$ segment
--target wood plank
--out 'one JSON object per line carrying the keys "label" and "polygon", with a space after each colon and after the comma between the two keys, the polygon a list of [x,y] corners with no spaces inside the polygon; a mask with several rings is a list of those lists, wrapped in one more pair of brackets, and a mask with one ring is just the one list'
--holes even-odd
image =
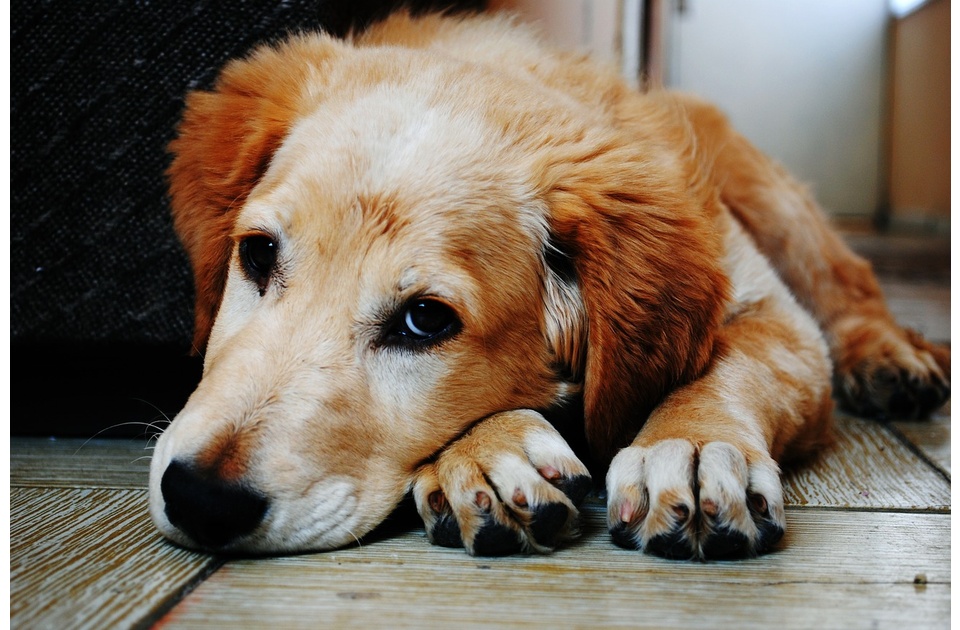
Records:
{"label": "wood plank", "polygon": [[951,276],[951,239],[942,235],[894,233],[878,234],[873,226],[864,224],[857,226],[852,225],[847,221],[843,221],[842,232],[844,239],[856,252],[870,261],[882,286],[895,283],[916,283],[949,285]]}
{"label": "wood plank", "polygon": [[13,437],[11,441],[10,458],[10,482],[12,487],[46,487],[77,488],[84,487],[142,489],[148,488],[148,476],[152,442],[134,439],[98,439],[92,440]]}
{"label": "wood plank", "polygon": [[219,566],[220,562],[209,556],[180,549],[163,542],[146,513],[146,491],[84,488],[72,489],[13,488],[11,492],[10,567],[10,594],[11,626],[17,628],[87,628],[130,627],[159,612],[169,600]]}
{"label": "wood plank", "polygon": [[934,283],[898,280],[887,278],[881,280],[881,285],[890,310],[900,325],[916,330],[933,342],[950,342],[950,287],[948,283]]}
{"label": "wood plank", "polygon": [[[839,507],[947,510],[950,505],[950,485],[882,424],[838,413],[836,417],[836,442],[817,458],[785,473],[785,499],[789,505]],[[149,466],[147,442],[138,440],[57,440],[13,438],[11,450],[11,485],[15,487],[85,487],[147,488]]]}
{"label": "wood plank", "polygon": [[[917,330],[933,341],[949,343],[951,338],[950,297],[951,292],[949,282],[931,282],[909,281],[887,277],[880,280],[890,308],[900,324]],[[929,422],[894,422],[893,426],[901,435],[919,448],[925,455],[945,472],[950,474],[950,402],[946,406],[933,415]],[[944,259],[949,261],[948,251]]]}
{"label": "wood plank", "polygon": [[410,533],[354,548],[319,554],[228,562],[159,621],[159,627],[184,628],[203,627],[213,619],[222,626],[340,627],[400,625],[423,627],[759,627],[823,627],[851,628],[948,627],[950,614],[950,520],[948,515],[839,511],[804,508],[788,510],[788,533],[783,551],[747,561],[701,563],[663,560],[614,547],[604,532],[602,506],[594,502],[586,512],[585,536],[574,545],[548,556],[472,558],[460,551],[430,546],[422,533]]}
{"label": "wood plank", "polygon": [[950,485],[936,469],[928,464],[893,434],[885,424],[850,416],[839,412],[835,414],[836,437],[835,442],[814,459],[787,471],[784,477],[784,496],[787,505],[800,506],[846,508],[949,511],[951,503]]}
{"label": "wood plank", "polygon": [[941,468],[948,476],[951,471],[951,444],[950,401],[942,409],[937,412],[928,420],[922,421],[896,422],[892,423],[893,428],[905,439],[911,443],[922,452],[924,456]]}
{"label": "wood plank", "polygon": [[[131,440],[30,440],[15,438],[11,450],[11,481],[14,488],[11,577],[11,619],[16,626],[125,624],[155,613],[170,597],[218,565],[215,559],[180,550],[161,542],[146,514],[146,493],[142,490],[91,490],[100,484],[114,488],[145,488],[147,480],[146,441]],[[949,484],[881,424],[839,415],[837,444],[817,460],[785,476],[786,497],[791,505],[949,511]],[[749,610],[757,589],[777,599],[777,606],[819,623],[810,601],[824,601],[824,620],[836,598],[853,602],[843,610],[860,610],[858,602],[869,601],[878,587],[886,600],[907,607],[921,595],[933,601],[931,610],[915,612],[927,621],[935,622],[942,603],[949,595],[949,583],[916,565],[929,584],[915,589],[908,571],[881,585],[845,581],[846,565],[856,559],[838,556],[837,564],[824,572],[837,578],[826,601],[820,592],[824,576],[797,577],[804,567],[787,561],[797,545],[797,536],[816,530],[818,523],[803,520],[808,511],[790,509],[787,547],[783,552],[735,566],[753,567],[743,575],[726,575],[721,581],[753,579],[776,568],[791,575],[774,576],[753,586],[743,605]],[[594,580],[595,592],[583,592],[592,612],[606,601],[603,590],[616,590],[621,582],[612,574],[597,579],[598,568],[611,563],[619,571],[617,558],[626,553],[637,579],[652,578],[703,592],[705,609],[732,595],[707,574],[688,574],[688,567],[618,550],[609,543],[598,505],[593,506],[596,523],[585,532],[584,540],[548,559],[519,558],[509,571],[527,567],[529,580],[550,585],[556,575],[566,581]],[[372,605],[380,612],[391,609],[382,605],[383,594],[363,586],[363,580],[376,581],[376,573],[408,554],[411,543],[430,551],[421,561],[425,579],[456,580],[465,568],[486,571],[502,565],[470,564],[466,555],[430,547],[417,530],[369,546],[376,554],[349,558],[370,568],[371,573],[351,576],[324,606],[347,621],[356,611],[347,604]],[[842,513],[825,512],[823,537],[843,538],[859,556],[874,543],[865,544],[861,528],[844,529],[834,522]],[[669,586],[622,596],[654,598],[682,607],[690,605],[671,595]],[[909,527],[891,528],[884,525],[886,539],[898,546],[917,537]],[[559,556],[587,568],[594,564],[593,573],[566,575],[571,567],[553,562]],[[594,559],[566,555],[599,543],[604,551]],[[734,620],[734,610],[717,610],[715,618],[696,621],[712,624]],[[618,625],[624,618],[600,615],[599,625]],[[895,514],[878,516],[913,519],[939,515]],[[410,598],[400,581],[392,598]],[[556,599],[552,591],[533,595],[548,603]],[[656,619],[635,611],[629,614],[658,626]],[[295,565],[299,560],[277,559],[263,562]],[[558,587],[562,599],[579,597]],[[247,614],[243,605],[225,616]],[[410,619],[428,624],[430,615]],[[770,563],[758,575],[756,563]],[[497,624],[513,618],[496,614]],[[583,623],[589,626],[588,611],[583,611]],[[245,564],[229,564],[228,573]],[[619,595],[610,605],[623,606]],[[444,591],[437,597],[452,597],[456,594]],[[329,553],[301,558],[328,558]],[[332,568],[325,564],[317,569],[325,573]],[[948,540],[943,555],[950,557]],[[472,619],[477,610],[467,609]]]}

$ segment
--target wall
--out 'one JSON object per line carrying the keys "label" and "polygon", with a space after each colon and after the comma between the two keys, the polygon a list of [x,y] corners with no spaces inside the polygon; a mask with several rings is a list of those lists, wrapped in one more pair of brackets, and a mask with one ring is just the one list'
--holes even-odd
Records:
{"label": "wall", "polygon": [[506,11],[517,14],[525,21],[537,25],[553,44],[566,49],[589,51],[599,59],[616,64],[621,64],[621,0],[490,0],[487,7],[494,11]]}
{"label": "wall", "polygon": [[[655,39],[662,43],[654,53],[653,78],[673,88],[694,92],[718,104],[747,137],[811,186],[826,209],[836,215],[872,218],[885,201],[885,172],[886,58],[889,18],[887,0],[647,0],[645,9],[660,27]],[[561,46],[591,50],[600,57],[622,64],[629,77],[628,61],[621,56],[623,32],[622,14],[632,3],[615,0],[491,0],[490,8],[516,11],[523,19],[540,24],[548,36]]]}
{"label": "wall", "polygon": [[893,26],[891,140],[891,150],[889,166],[891,217],[894,224],[923,225],[941,229],[948,225],[950,212],[950,0],[934,0],[896,22]]}
{"label": "wall", "polygon": [[874,216],[882,197],[883,104],[885,85],[885,48],[888,19],[886,0],[685,0],[683,14],[674,14],[667,27],[668,64],[666,81],[669,86],[697,93],[718,104],[749,139],[812,187],[823,206],[835,215]]}

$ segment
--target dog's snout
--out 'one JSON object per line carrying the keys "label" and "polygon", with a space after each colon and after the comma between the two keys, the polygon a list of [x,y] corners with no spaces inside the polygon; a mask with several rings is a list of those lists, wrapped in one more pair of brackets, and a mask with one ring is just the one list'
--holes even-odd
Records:
{"label": "dog's snout", "polygon": [[263,519],[269,504],[266,497],[238,483],[225,480],[180,461],[174,460],[169,464],[161,479],[161,490],[165,505],[165,514],[170,522],[199,545],[213,549],[220,549],[255,530]]}

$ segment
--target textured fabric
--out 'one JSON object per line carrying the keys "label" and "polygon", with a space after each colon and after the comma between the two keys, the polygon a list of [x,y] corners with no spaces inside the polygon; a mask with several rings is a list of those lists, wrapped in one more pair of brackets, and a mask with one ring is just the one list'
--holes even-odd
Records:
{"label": "textured fabric", "polygon": [[[293,30],[323,27],[342,35],[353,22],[363,22],[389,9],[390,2],[299,0],[257,2],[200,0],[194,2],[14,0],[11,9],[11,332],[13,343],[73,341],[189,345],[192,327],[192,289],[188,264],[171,229],[163,173],[169,161],[165,151],[189,88],[208,87],[225,61]],[[414,2],[418,5],[455,3]]]}

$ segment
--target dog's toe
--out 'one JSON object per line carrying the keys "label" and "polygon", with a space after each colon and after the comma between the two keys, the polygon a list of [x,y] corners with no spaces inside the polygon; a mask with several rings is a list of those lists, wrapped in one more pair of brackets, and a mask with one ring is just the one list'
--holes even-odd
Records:
{"label": "dog's toe", "polygon": [[462,546],[473,555],[502,555],[525,551],[549,551],[577,534],[578,506],[592,486],[587,470],[575,457],[553,428],[534,412],[510,412],[487,419],[440,454],[435,461],[421,467],[414,484],[413,494],[431,542],[444,546]]}
{"label": "dog's toe", "polygon": [[695,447],[686,440],[666,440],[649,447],[629,447],[620,451],[611,464],[607,477],[609,530],[615,543],[625,548],[636,548],[669,558],[691,558],[694,554],[691,525],[693,518],[694,494],[693,490]]}
{"label": "dog's toe", "polygon": [[624,548],[639,549],[670,559],[722,559],[746,557],[770,551],[784,534],[783,506],[778,467],[771,459],[748,462],[744,454],[731,444],[712,441],[699,448],[684,440],[666,440],[649,447],[629,447],[621,451],[614,460],[608,474],[608,519],[610,535],[614,543]]}
{"label": "dog's toe", "polygon": [[459,526],[441,490],[435,490],[430,495],[428,500],[432,514],[432,521],[427,526],[427,533],[433,544],[446,547],[459,548],[463,547]]}

